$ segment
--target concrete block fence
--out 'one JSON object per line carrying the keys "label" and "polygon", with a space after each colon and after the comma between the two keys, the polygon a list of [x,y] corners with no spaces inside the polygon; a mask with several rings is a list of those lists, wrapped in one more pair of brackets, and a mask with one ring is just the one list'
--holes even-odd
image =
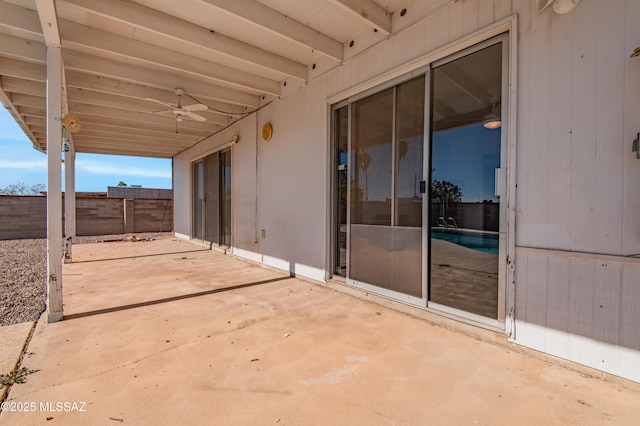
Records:
{"label": "concrete block fence", "polygon": [[[118,234],[140,232],[173,232],[173,199],[133,199],[111,198],[79,197],[76,200],[76,235],[83,236]],[[42,196],[0,196],[0,240],[12,239],[45,238],[47,222],[46,197]]]}

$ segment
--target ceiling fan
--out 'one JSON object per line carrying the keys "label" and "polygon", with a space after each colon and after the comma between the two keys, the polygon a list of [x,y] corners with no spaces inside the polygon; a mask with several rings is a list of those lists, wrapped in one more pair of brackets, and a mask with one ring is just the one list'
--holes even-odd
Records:
{"label": "ceiling fan", "polygon": [[146,100],[158,103],[170,109],[153,112],[155,114],[175,117],[177,122],[182,122],[184,117],[197,121],[201,122],[206,121],[206,118],[194,112],[195,111],[203,111],[208,109],[208,106],[200,103],[188,105],[182,105],[182,97],[186,92],[180,88],[176,88],[175,93],[178,97],[178,103],[174,104],[147,97]]}

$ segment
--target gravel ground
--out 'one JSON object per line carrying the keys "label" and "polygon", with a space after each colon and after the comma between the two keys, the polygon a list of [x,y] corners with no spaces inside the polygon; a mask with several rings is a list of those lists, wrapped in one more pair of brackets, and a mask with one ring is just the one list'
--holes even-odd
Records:
{"label": "gravel ground", "polygon": [[[30,321],[36,321],[45,308],[46,294],[46,239],[23,239],[21,240],[0,240],[0,326],[8,325]],[[95,236],[89,237],[77,237],[77,243],[88,243],[106,241],[122,241],[133,235],[139,240],[170,237],[172,233],[135,233],[137,234]]]}
{"label": "gravel ground", "polygon": [[45,307],[46,284],[46,239],[28,239],[24,240],[0,240],[0,325],[9,325],[24,322],[37,320]]}

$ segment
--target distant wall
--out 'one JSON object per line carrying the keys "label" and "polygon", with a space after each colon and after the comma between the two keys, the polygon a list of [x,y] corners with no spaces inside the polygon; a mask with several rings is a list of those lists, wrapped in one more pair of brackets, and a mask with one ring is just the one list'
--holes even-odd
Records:
{"label": "distant wall", "polygon": [[107,198],[127,198],[142,199],[140,198],[149,199],[173,199],[173,189],[167,189],[141,188],[135,187],[107,187]]}
{"label": "distant wall", "polygon": [[165,232],[173,230],[173,200],[169,199],[137,199],[128,201],[134,201],[134,209],[133,232]]}
{"label": "distant wall", "polygon": [[116,199],[76,198],[76,235],[96,235],[117,234],[125,232],[124,229],[123,199]]}
{"label": "distant wall", "polygon": [[[76,201],[76,235],[81,236],[116,234],[138,232],[171,232],[173,228],[173,201],[169,199],[134,199],[78,197]],[[38,196],[0,196],[0,240],[34,238],[45,238],[47,225],[46,212],[46,197]]]}
{"label": "distant wall", "polygon": [[47,212],[46,209],[46,197],[38,196],[0,196],[0,240],[10,239],[42,238],[46,237]]}

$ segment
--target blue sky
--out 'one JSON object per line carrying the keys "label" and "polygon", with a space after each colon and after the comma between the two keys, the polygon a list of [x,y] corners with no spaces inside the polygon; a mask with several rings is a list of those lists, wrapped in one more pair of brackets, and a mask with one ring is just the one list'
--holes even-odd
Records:
{"label": "blue sky", "polygon": [[434,133],[432,153],[433,180],[445,180],[458,185],[462,189],[462,202],[481,202],[485,200],[499,201],[495,194],[495,169],[500,167],[500,159],[501,129],[486,129],[480,124],[455,128],[448,130]]}
{"label": "blue sky", "polygon": [[[116,186],[121,180],[130,185],[141,185],[147,188],[171,188],[171,159],[159,159],[77,153],[76,158],[76,192],[106,192],[108,186]],[[19,127],[5,108],[0,107],[0,188],[5,188],[10,185],[23,183],[29,187],[36,184],[47,184],[47,156],[32,148],[32,144]]]}

